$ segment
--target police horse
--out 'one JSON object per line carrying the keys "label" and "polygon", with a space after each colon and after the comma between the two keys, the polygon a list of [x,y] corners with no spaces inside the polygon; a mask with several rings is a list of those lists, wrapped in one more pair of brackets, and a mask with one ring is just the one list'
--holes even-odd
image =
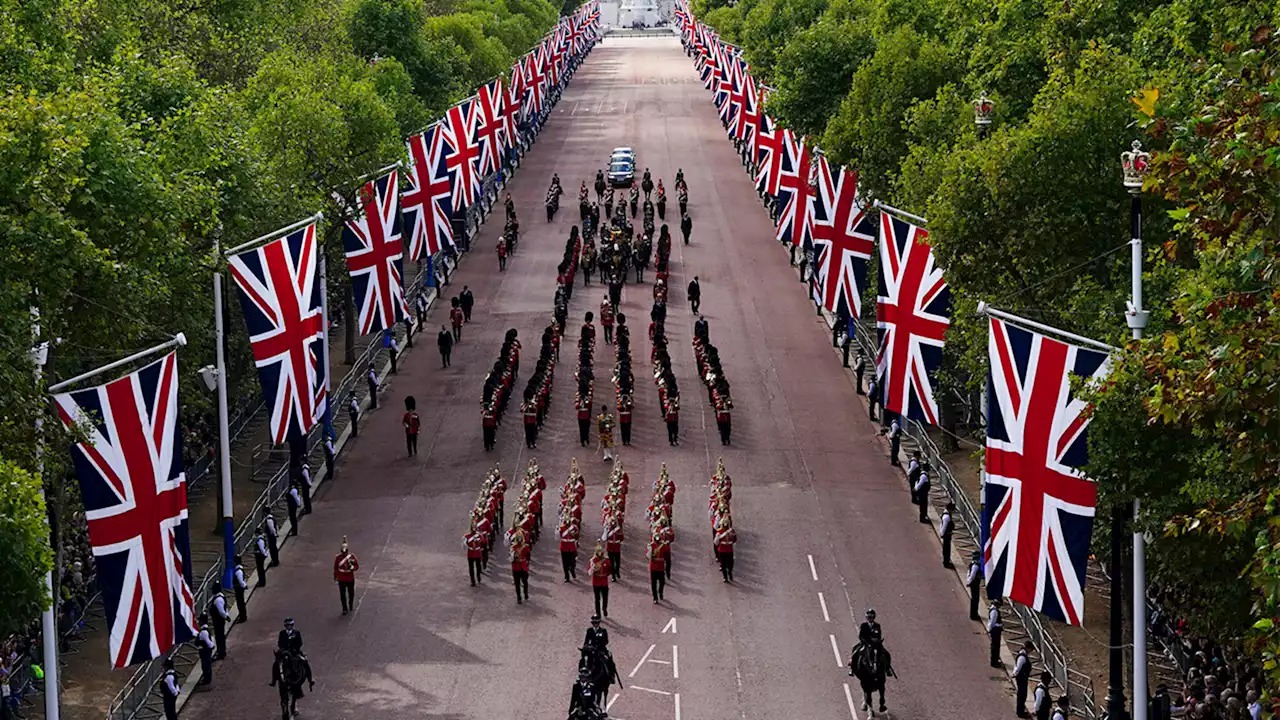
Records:
{"label": "police horse", "polygon": [[606,720],[607,716],[603,708],[604,700],[615,680],[621,682],[611,653],[606,648],[589,645],[582,648],[578,668],[578,678],[574,685],[569,712],[569,720]]}
{"label": "police horse", "polygon": [[891,665],[891,656],[881,643],[873,640],[872,642],[857,645],[852,651],[849,665],[850,675],[859,678],[864,697],[863,708],[874,717],[872,706],[872,693],[879,693],[879,712],[886,713],[885,694],[886,678],[890,676],[897,677]]}
{"label": "police horse", "polygon": [[315,688],[310,665],[304,654],[297,650],[277,649],[273,665],[271,686],[279,686],[281,713],[282,720],[298,716],[297,701],[304,696],[303,683],[308,683],[310,689]]}

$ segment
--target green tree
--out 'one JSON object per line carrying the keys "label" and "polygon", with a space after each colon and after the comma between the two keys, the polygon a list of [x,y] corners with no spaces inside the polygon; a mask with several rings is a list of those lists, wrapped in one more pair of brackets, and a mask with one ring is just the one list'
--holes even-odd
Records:
{"label": "green tree", "polygon": [[350,22],[349,31],[355,52],[366,59],[391,56],[399,62],[412,80],[414,90],[428,111],[440,113],[465,89],[460,76],[468,69],[464,50],[450,39],[429,39],[425,27],[427,17],[421,5],[413,0],[357,0]]}
{"label": "green tree", "polygon": [[[456,13],[427,19],[425,26],[426,35],[430,40],[451,42],[461,49],[467,60],[465,68],[458,77],[464,92],[469,94],[480,85],[509,70],[514,58],[498,39],[486,34],[486,18],[478,14]],[[489,18],[489,24],[496,25],[496,20]]]}
{"label": "green tree", "polygon": [[857,21],[837,19],[829,13],[817,22],[796,34],[777,54],[774,74],[778,89],[769,104],[770,109],[783,124],[800,134],[817,137],[821,134],[849,91],[855,71],[875,50],[874,40],[865,24]]}
{"label": "green tree", "polygon": [[0,608],[0,634],[7,636],[11,633],[25,631],[31,619],[50,606],[50,596],[45,584],[45,576],[52,568],[53,560],[39,477],[0,457],[0,543],[6,550],[0,557]]}
{"label": "green tree", "polygon": [[741,38],[747,57],[757,78],[767,81],[771,80],[777,52],[793,34],[805,28],[818,19],[827,6],[827,0],[762,0],[746,14],[741,33]]}

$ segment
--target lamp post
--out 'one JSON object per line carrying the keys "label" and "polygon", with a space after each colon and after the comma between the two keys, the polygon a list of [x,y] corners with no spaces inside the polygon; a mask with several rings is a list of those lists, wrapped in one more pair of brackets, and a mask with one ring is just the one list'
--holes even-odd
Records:
{"label": "lamp post", "polygon": [[[1134,140],[1129,151],[1120,153],[1124,186],[1131,196],[1131,299],[1127,305],[1126,320],[1134,340],[1141,340],[1149,315],[1143,308],[1143,287],[1142,274],[1143,252],[1141,233],[1142,204],[1141,193],[1145,178],[1150,168],[1150,155],[1141,149],[1141,142]],[[1132,537],[1133,559],[1133,720],[1147,720],[1147,661],[1145,588],[1145,538],[1138,522],[1142,502],[1135,497],[1132,509],[1134,525]],[[1113,552],[1119,543],[1118,539],[1113,539]],[[1118,598],[1118,589],[1113,589],[1113,598]],[[1117,504],[1117,515],[1123,514]]]}
{"label": "lamp post", "polygon": [[979,138],[985,138],[993,122],[994,112],[994,102],[982,92],[978,98],[973,101],[974,119]]}

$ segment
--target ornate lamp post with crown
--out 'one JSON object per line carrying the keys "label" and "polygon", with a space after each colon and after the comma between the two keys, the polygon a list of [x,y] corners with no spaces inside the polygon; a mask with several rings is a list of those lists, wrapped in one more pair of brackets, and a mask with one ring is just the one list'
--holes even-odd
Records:
{"label": "ornate lamp post with crown", "polygon": [[985,138],[993,122],[994,114],[994,102],[982,92],[978,98],[973,101],[974,116],[974,120],[980,138]]}

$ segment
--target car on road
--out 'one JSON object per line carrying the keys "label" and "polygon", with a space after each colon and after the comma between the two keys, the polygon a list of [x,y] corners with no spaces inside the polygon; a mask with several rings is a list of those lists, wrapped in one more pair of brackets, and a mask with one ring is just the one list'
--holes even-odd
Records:
{"label": "car on road", "polygon": [[620,147],[615,149],[611,155],[608,172],[608,180],[612,186],[629,186],[635,182],[635,159],[633,150],[628,147]]}

